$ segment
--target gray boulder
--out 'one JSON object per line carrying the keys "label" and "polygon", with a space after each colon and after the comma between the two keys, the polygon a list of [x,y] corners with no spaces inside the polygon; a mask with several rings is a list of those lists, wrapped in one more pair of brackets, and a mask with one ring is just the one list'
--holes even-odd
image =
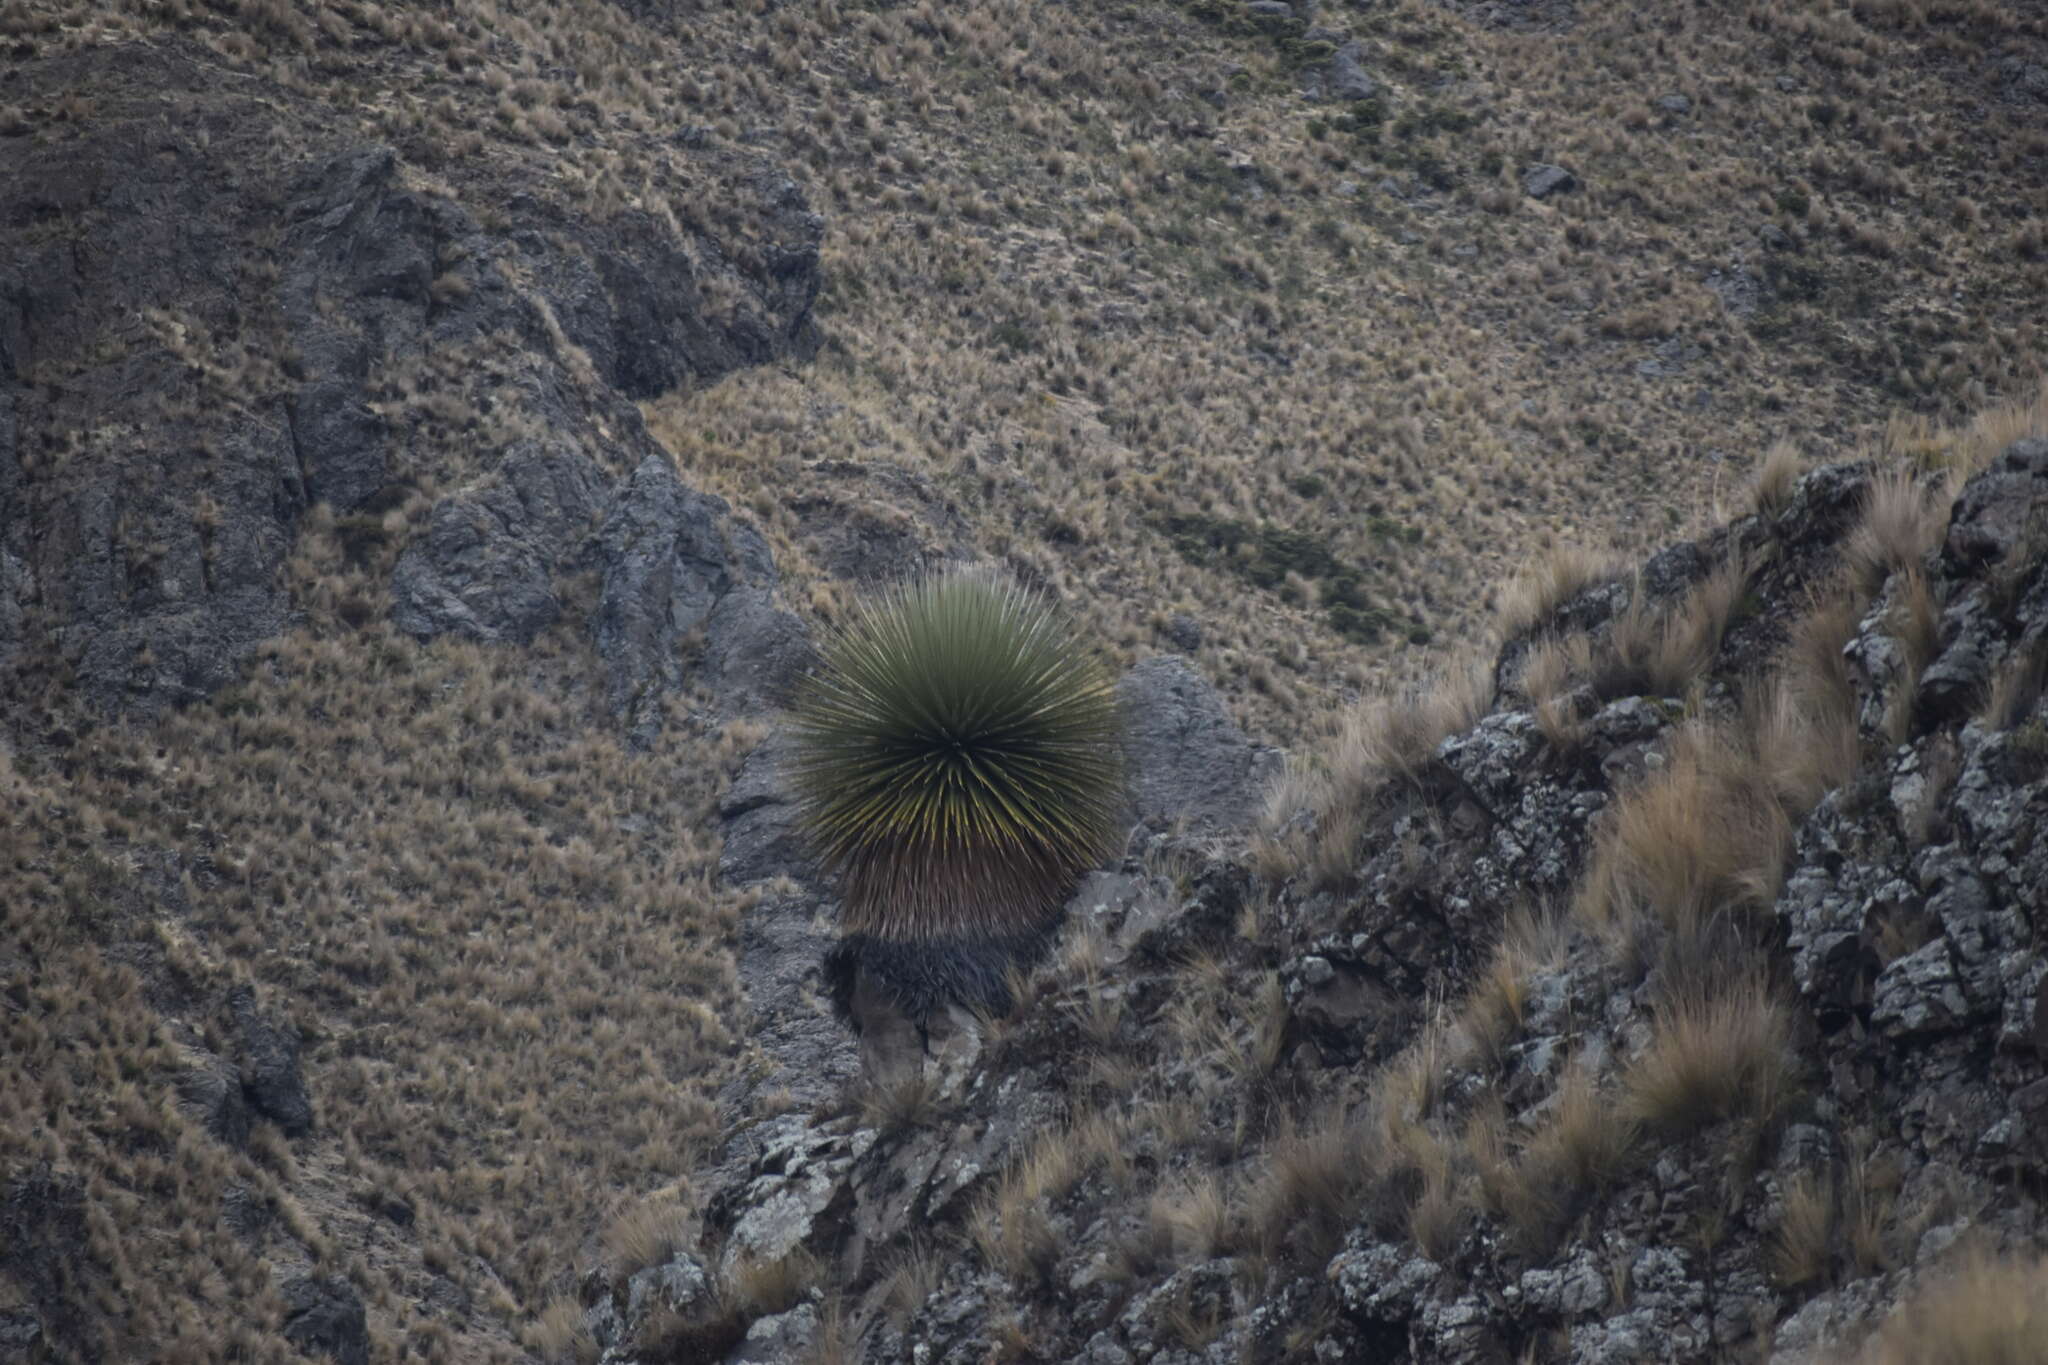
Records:
{"label": "gray boulder", "polygon": [[813,875],[796,832],[796,810],[783,772],[790,751],[785,736],[773,735],[746,756],[720,802],[719,812],[724,823],[719,869],[721,880],[732,887],[783,876],[809,880]]}
{"label": "gray boulder", "polygon": [[1327,88],[1330,98],[1346,101],[1359,101],[1374,98],[1379,92],[1378,83],[1365,71],[1361,63],[1362,47],[1354,40],[1342,44],[1330,59],[1327,77]]}
{"label": "gray boulder", "polygon": [[774,582],[773,558],[757,531],[731,518],[724,500],[685,488],[666,454],[647,456],[614,496],[594,546],[603,586],[593,626],[597,648],[606,669],[606,699],[636,745],[648,746],[659,729],[662,696],[682,685],[684,674],[680,647],[685,638],[703,629],[726,593],[745,586],[764,590]]}
{"label": "gray boulder", "polygon": [[444,499],[432,511],[427,533],[402,553],[393,575],[393,621],[403,630],[422,638],[450,632],[493,643],[528,643],[557,618],[561,609],[552,580],[575,547],[600,504],[603,489],[599,470],[578,450],[526,442],[510,451],[485,486]]}
{"label": "gray boulder", "polygon": [[231,991],[227,1002],[237,1024],[242,1085],[251,1108],[275,1122],[289,1136],[299,1136],[312,1129],[313,1113],[300,1069],[300,1043],[295,1029],[280,1025],[257,1007],[253,989],[245,985]]}
{"label": "gray boulder", "polygon": [[700,665],[702,685],[715,697],[720,715],[735,716],[773,711],[789,703],[791,689],[816,657],[807,629],[796,616],[773,605],[771,593],[764,587],[740,586],[722,596],[706,620]]}
{"label": "gray boulder", "polygon": [[1560,166],[1540,162],[1525,169],[1522,180],[1524,190],[1529,196],[1540,200],[1556,194],[1569,192],[1578,188],[1578,180],[1572,172]]}
{"label": "gray boulder", "polygon": [[282,1330],[287,1339],[309,1354],[319,1353],[341,1365],[367,1365],[370,1357],[365,1307],[359,1294],[347,1279],[337,1276],[303,1276],[285,1282],[279,1290],[288,1312]]}
{"label": "gray boulder", "polygon": [[1217,691],[1179,656],[1157,656],[1136,666],[1118,683],[1118,696],[1125,713],[1126,749],[1133,820],[1163,826],[1184,820],[1193,829],[1225,830],[1246,827],[1260,810],[1264,784],[1278,768],[1278,751],[1252,744],[1235,724]]}

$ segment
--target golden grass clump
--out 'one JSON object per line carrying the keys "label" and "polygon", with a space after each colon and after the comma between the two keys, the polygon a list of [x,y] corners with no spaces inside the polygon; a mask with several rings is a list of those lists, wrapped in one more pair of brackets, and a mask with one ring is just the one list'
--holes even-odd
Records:
{"label": "golden grass clump", "polygon": [[1983,721],[1994,730],[2010,729],[2022,723],[2035,711],[2048,687],[2048,636],[2013,651],[1995,677],[1982,713]]}
{"label": "golden grass clump", "polygon": [[1370,1126],[1333,1113],[1314,1119],[1305,1128],[1289,1119],[1267,1146],[1264,1169],[1247,1190],[1244,1214],[1245,1237],[1250,1247],[1267,1260],[1287,1259],[1301,1265],[1316,1265],[1327,1259],[1368,1206],[1378,1180],[1381,1148]]}
{"label": "golden grass clump", "polygon": [[1744,699],[1744,730],[1753,737],[1752,750],[1772,791],[1788,813],[1802,813],[1853,775],[1862,753],[1857,725],[1857,696],[1843,652],[1861,622],[1860,604],[1854,596],[1842,594],[1800,617],[1769,684],[1751,690]]}
{"label": "golden grass clump", "polygon": [[1576,545],[1553,546],[1533,567],[1517,577],[1498,610],[1496,626],[1503,637],[1512,638],[1543,625],[1566,603],[1590,586],[1617,577],[1622,570],[1617,555],[1595,552]]}
{"label": "golden grass clump", "polygon": [[601,1242],[615,1279],[622,1282],[641,1270],[668,1261],[688,1246],[694,1231],[694,1219],[688,1205],[673,1196],[655,1196],[637,1202],[607,1225]]}
{"label": "golden grass clump", "polygon": [[1843,1365],[2012,1365],[2048,1365],[2048,1257],[1996,1259],[1978,1252],[1947,1271],[1934,1271],[1860,1352],[1844,1357]]}
{"label": "golden grass clump", "polygon": [[1304,871],[1319,888],[1339,884],[1355,870],[1361,836],[1378,805],[1377,794],[1390,783],[1414,780],[1434,758],[1437,747],[1446,739],[1475,725],[1492,700],[1491,669],[1476,656],[1399,695],[1371,699],[1347,715],[1334,743],[1290,764],[1268,793],[1254,851],[1263,871],[1277,879]]}
{"label": "golden grass clump", "polygon": [[1050,1273],[1062,1249],[1053,1219],[1053,1206],[1085,1178],[1096,1174],[1112,1189],[1123,1189],[1133,1173],[1125,1150],[1129,1133],[1124,1124],[1100,1111],[1043,1132],[1006,1169],[994,1189],[980,1199],[968,1217],[968,1235],[986,1263],[1016,1283],[1037,1283]]}
{"label": "golden grass clump", "polygon": [[1628,605],[1612,623],[1605,639],[1593,648],[1589,679],[1597,695],[1604,699],[1641,695],[1664,697],[1681,695],[1711,667],[1727,632],[1750,591],[1751,567],[1739,557],[1732,557],[1693,588],[1682,601],[1668,608],[1653,602],[1638,579]]}
{"label": "golden grass clump", "polygon": [[1768,771],[1744,742],[1716,727],[1695,724],[1678,732],[1661,768],[1617,803],[1573,903],[1574,914],[1621,949],[1642,945],[1646,929],[1661,930],[1670,967],[1709,976],[1724,930],[1740,931],[1747,918],[1768,910],[1776,897],[1794,831]]}
{"label": "golden grass clump", "polygon": [[1522,1141],[1511,1167],[1495,1169],[1482,1183],[1522,1247],[1534,1253],[1548,1252],[1587,1199],[1624,1177],[1637,1158],[1640,1129],[1634,1113],[1602,1090],[1590,1067],[1577,1062],[1569,1064],[1547,1111]]}
{"label": "golden grass clump", "polygon": [[1837,1201],[1833,1179],[1803,1171],[1787,1181],[1783,1189],[1778,1224],[1773,1236],[1770,1263],[1773,1279],[1784,1288],[1797,1288],[1819,1282],[1831,1273],[1837,1230]]}
{"label": "golden grass clump", "polygon": [[1719,1120],[1740,1117],[1767,1129],[1797,1096],[1798,1078],[1792,1043],[1790,1012],[1774,989],[1751,977],[1711,993],[1682,991],[1659,1009],[1653,1040],[1646,1051],[1631,1062],[1626,1072],[1627,1111],[1652,1131],[1678,1136]]}
{"label": "golden grass clump", "polygon": [[1804,461],[1796,446],[1788,441],[1779,440],[1771,446],[1757,466],[1752,488],[1753,506],[1756,513],[1766,518],[1775,518],[1789,503],[1793,489],[1804,466]]}
{"label": "golden grass clump", "polygon": [[1148,1221],[1159,1240],[1171,1250],[1171,1254],[1183,1260],[1204,1260],[1213,1255],[1229,1236],[1232,1211],[1222,1183],[1213,1172],[1198,1172],[1156,1189],[1148,1205]]}
{"label": "golden grass clump", "polygon": [[1531,976],[1554,965],[1563,956],[1565,924],[1561,916],[1541,912],[1525,906],[1510,912],[1491,959],[1470,988],[1455,1020],[1455,1035],[1461,1056],[1495,1070],[1505,1062],[1507,1049],[1521,1036]]}
{"label": "golden grass clump", "polygon": [[1872,480],[1858,525],[1845,548],[1845,558],[1854,580],[1866,596],[1874,595],[1892,574],[1918,568],[1944,529],[1948,502],[1936,500],[1915,468],[1898,466],[1881,470]]}

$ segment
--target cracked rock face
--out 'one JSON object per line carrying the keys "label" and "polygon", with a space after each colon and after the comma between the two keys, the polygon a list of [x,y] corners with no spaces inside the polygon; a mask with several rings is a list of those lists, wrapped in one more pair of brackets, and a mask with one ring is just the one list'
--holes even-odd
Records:
{"label": "cracked rock face", "polygon": [[[1026,1152],[1104,1104],[1094,1067],[1125,1063],[1172,1095],[1204,1096],[1171,1142],[1134,1132],[1123,1151],[1133,1174],[1165,1189],[1202,1164],[1250,1189],[1265,1168],[1240,1135],[1239,1088],[1202,1089],[1199,1064],[1163,1041],[1187,1026],[1192,961],[1266,991],[1283,1021],[1271,1086],[1357,1104],[1378,1072],[1483,966],[1504,918],[1533,893],[1564,899],[1578,886],[1604,814],[1665,760],[1678,708],[1655,696],[1584,697],[1576,735],[1559,748],[1515,691],[1527,641],[1509,641],[1496,664],[1496,710],[1444,740],[1418,771],[1370,796],[1350,876],[1327,890],[1262,885],[1232,836],[1138,835],[1123,865],[1087,877],[1068,908],[1072,929],[1094,935],[1098,973],[1050,981],[941,1087],[928,1114],[873,1123],[847,1112],[783,1115],[736,1140],[714,1172],[708,1245],[803,1246],[841,1288],[870,1286],[910,1247],[959,1236],[921,1303],[876,1322],[856,1350],[861,1361],[979,1362],[1020,1330],[1046,1358],[1123,1365],[1293,1359],[1492,1363],[1522,1357],[1571,1362],[1714,1361],[1749,1354],[1791,1364],[1829,1359],[1880,1320],[1967,1231],[2028,1246],[2048,1227],[2032,1183],[2048,1170],[2048,969],[2039,950],[2048,917],[2048,703],[2023,692],[2009,715],[1956,706],[1953,681],[2008,666],[2048,633],[2048,547],[1990,488],[2048,505],[2036,451],[2019,447],[1965,489],[1947,545],[1927,564],[1946,612],[1938,649],[1919,674],[1884,652],[1889,613],[1869,611],[1848,648],[1858,708],[1906,738],[1872,744],[1858,777],[1812,807],[1790,846],[1771,944],[1797,997],[1804,1097],[1797,1110],[1731,1169],[1727,1124],[1658,1141],[1608,1187],[1575,1195],[1551,1240],[1526,1245],[1491,1214],[1470,1212],[1428,1255],[1409,1237],[1404,1204],[1364,1213],[1311,1262],[1263,1253],[1256,1275],[1228,1247],[1146,1252],[1144,1212],[1092,1167],[1033,1206],[1045,1226],[1028,1265],[983,1253],[965,1231]],[[1491,1056],[1450,1046],[1431,1069],[1439,1105],[1483,1096],[1532,1121],[1553,1109],[1569,1068],[1612,1088],[1657,1035],[1656,992],[1577,929],[1521,983],[1514,1035]],[[1553,624],[1600,633],[1640,590],[1671,603],[1737,548],[1765,551],[1753,586],[1760,605],[1723,640],[1704,704],[1736,705],[1730,680],[1751,675],[1787,637],[1788,618],[1829,574],[1870,472],[1848,466],[1809,474],[1772,519],[1751,518],[1560,605]],[[1781,1283],[1775,1251],[1792,1191],[1882,1169],[1894,1269],[1842,1265],[1798,1286]],[[1124,683],[1157,709],[1132,749],[1206,810],[1247,760],[1175,660],[1154,660]],[[735,870],[773,876],[786,817],[765,760],[728,797]],[[733,1360],[799,1359],[779,1315]]]}
{"label": "cracked rock face", "polygon": [[1172,820],[1184,821],[1190,828],[1242,828],[1256,815],[1264,782],[1278,770],[1278,752],[1253,745],[1236,726],[1219,695],[1183,658],[1161,655],[1139,664],[1118,683],[1118,697],[1126,718],[1128,771],[1133,793],[1133,820],[1157,824]]}
{"label": "cracked rock face", "polygon": [[[655,451],[630,400],[811,348],[820,225],[785,176],[711,152],[720,179],[757,211],[763,244],[744,273],[709,238],[687,238],[635,211],[595,225],[536,196],[519,196],[505,232],[482,230],[456,184],[428,189],[384,146],[355,144],[285,100],[211,83],[173,45],[133,45],[76,52],[23,67],[20,99],[102,91],[95,118],[77,138],[9,140],[0,156],[0,192],[14,206],[0,263],[0,670],[64,668],[103,710],[144,714],[204,697],[231,682],[256,645],[288,624],[284,565],[317,503],[351,558],[411,539],[390,592],[361,604],[420,636],[452,632],[496,643],[526,643],[561,613],[561,583],[631,469]],[[406,509],[424,486],[447,479],[446,450],[473,457],[415,534]],[[740,305],[714,323],[702,295],[714,282]],[[424,381],[439,407],[393,402]],[[766,628],[758,619],[727,632],[752,639]]]}

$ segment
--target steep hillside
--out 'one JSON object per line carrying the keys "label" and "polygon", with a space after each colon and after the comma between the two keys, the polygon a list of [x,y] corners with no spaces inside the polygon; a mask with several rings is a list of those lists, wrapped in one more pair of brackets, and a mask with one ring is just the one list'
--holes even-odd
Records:
{"label": "steep hillside", "polygon": [[[1519,572],[1558,541],[1636,556],[1727,510],[1750,473],[1866,450],[1931,466],[1950,448],[1933,423],[2033,393],[2048,283],[2048,25],[2020,3],[1297,6],[1221,3],[702,6],[574,0],[386,5],[360,0],[7,0],[0,16],[0,1060],[0,1359],[522,1359],[574,1333],[610,1267],[659,1260],[702,1229],[698,1171],[743,1128],[836,1102],[854,1062],[809,969],[831,925],[791,857],[764,737],[811,636],[868,585],[943,559],[988,560],[1056,593],[1129,674],[1145,815],[1243,827],[1282,746],[1329,751],[1358,695],[1429,670],[1491,628]],[[1258,875],[1351,876],[1359,772],[1302,774]],[[748,1312],[831,1278],[764,1266]],[[1190,1014],[1190,1042],[1231,1067],[1242,1046]],[[1108,1028],[1116,993],[1053,1016]],[[1531,675],[1561,681],[1584,662],[1562,645]],[[1454,921],[1450,938],[1477,953],[1493,923]],[[1563,588],[1594,566],[1557,558]]]}
{"label": "steep hillside", "polygon": [[701,1234],[681,1247],[614,1247],[538,1341],[562,1359],[931,1362],[1629,1361],[2040,1361],[2048,1350],[2048,1213],[2039,1200],[2048,1163],[2048,853],[2048,402],[1935,444],[1936,467],[1840,464],[1759,485],[1756,511],[1707,536],[1540,601],[1495,656],[1415,697],[1361,710],[1341,749],[1295,767],[1254,842],[1156,830],[1076,896],[1062,958],[1033,976],[1022,1011],[928,1056],[903,1082],[737,1128],[701,1189]]}

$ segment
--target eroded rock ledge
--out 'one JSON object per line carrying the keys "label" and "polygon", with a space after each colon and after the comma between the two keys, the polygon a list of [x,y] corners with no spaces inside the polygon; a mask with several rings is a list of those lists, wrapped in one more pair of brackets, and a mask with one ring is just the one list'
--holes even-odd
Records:
{"label": "eroded rock ledge", "polygon": [[[2048,442],[2020,442],[1963,488],[1944,541],[1921,562],[1894,566],[1847,643],[1857,712],[1898,728],[1868,735],[1857,775],[1822,798],[1798,828],[1760,943],[1792,1002],[1796,1095],[1762,1128],[1711,1120],[1638,1154],[1580,1193],[1534,1241],[1483,1199],[1434,1228],[1417,1210],[1431,1177],[1382,1187],[1318,1245],[1313,1189],[1273,1243],[1260,1204],[1302,1150],[1282,1116],[1359,1103],[1392,1064],[1436,1104],[1498,1104],[1510,1118],[1544,1115],[1580,1070],[1602,1087],[1646,1050],[1660,1025],[1656,978],[1620,969],[1611,948],[1568,922],[1551,957],[1521,980],[1514,1022],[1485,1049],[1403,1052],[1481,975],[1511,913],[1579,884],[1607,812],[1667,764],[1687,714],[1729,712],[1834,573],[1872,475],[1857,465],[1813,472],[1776,513],[1755,515],[1558,606],[1550,628],[1611,632],[1636,594],[1676,607],[1735,552],[1751,569],[1691,697],[1581,696],[1569,735],[1537,717],[1519,683],[1528,641],[1504,649],[1486,714],[1444,739],[1418,772],[1377,792],[1354,874],[1328,891],[1262,876],[1239,835],[1141,832],[1123,864],[1092,877],[1070,906],[1069,952],[967,1068],[916,1097],[808,1099],[742,1128],[707,1179],[700,1246],[670,1263],[587,1280],[587,1325],[608,1362],[666,1360],[685,1323],[702,1358],[790,1362],[825,1344],[866,1362],[1031,1358],[1107,1364],[1300,1359],[1455,1361],[1813,1360],[1876,1324],[1964,1238],[2023,1253],[2048,1237],[2037,1191],[2048,1166],[2048,1006],[2040,944],[2048,921],[2048,710],[2024,667],[2048,638]],[[1788,1208],[1817,1189],[1852,1190],[1870,1222],[1864,1243],[1830,1242],[1816,1267],[1789,1264]],[[743,780],[729,801],[731,872],[755,877],[791,864],[768,789]],[[1883,667],[1916,575],[1939,608],[1931,654],[1918,669]],[[802,1265],[776,1296],[734,1297],[750,1267]],[[1367,1163],[1370,1131],[1343,1129]]]}

